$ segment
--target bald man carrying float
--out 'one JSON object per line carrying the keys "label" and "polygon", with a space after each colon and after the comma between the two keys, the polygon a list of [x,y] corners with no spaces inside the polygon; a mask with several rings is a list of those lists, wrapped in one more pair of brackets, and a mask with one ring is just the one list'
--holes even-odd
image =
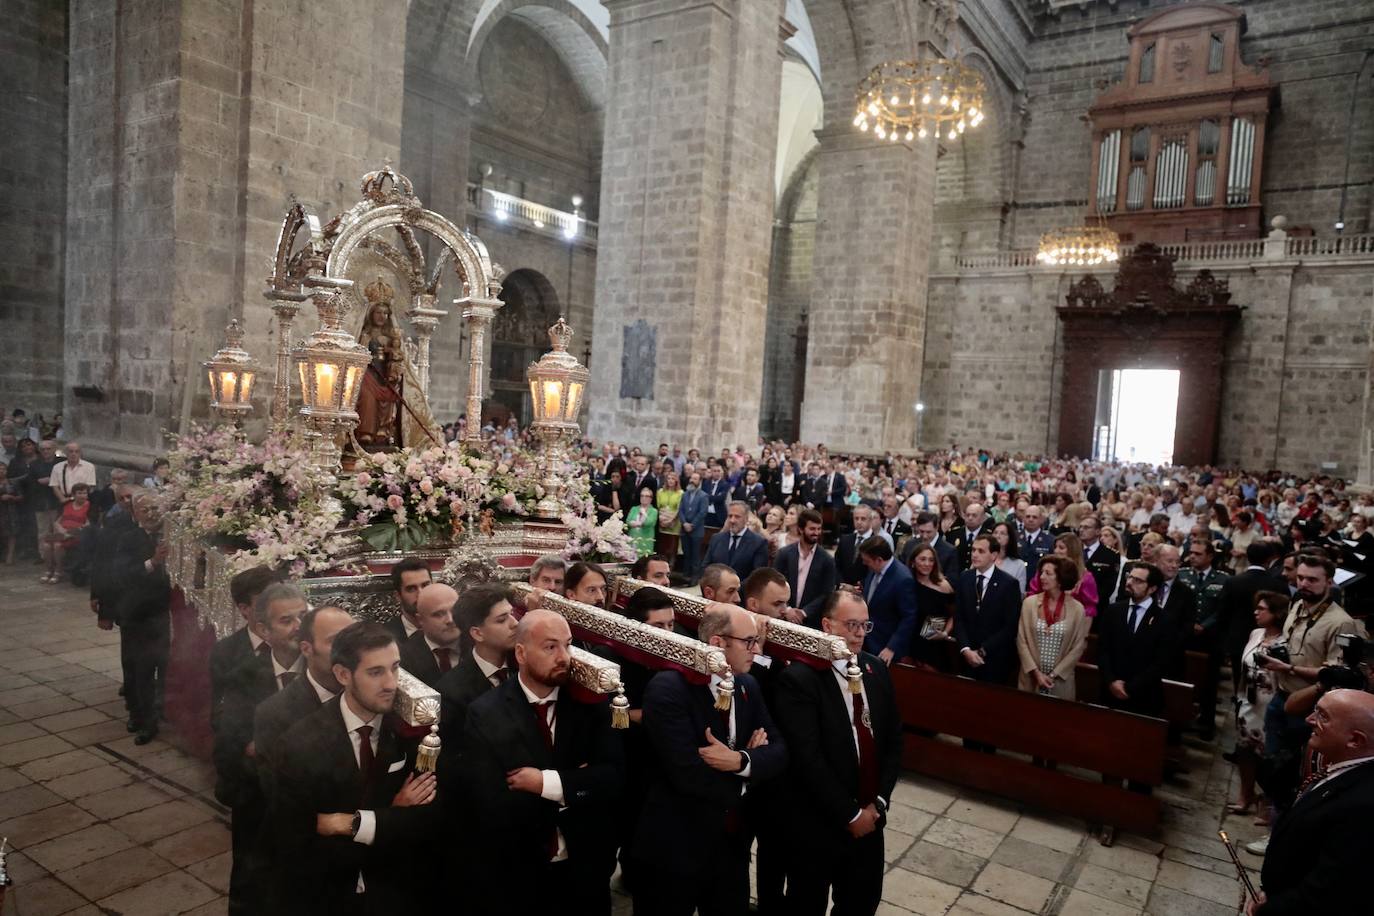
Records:
{"label": "bald man carrying float", "polygon": [[615,809],[625,777],[621,739],[612,732],[610,705],[604,701],[584,702],[568,693],[572,636],[565,619],[549,610],[528,610],[517,626],[515,652],[518,673],[470,704],[455,773],[464,825],[458,851],[462,912],[547,916],[552,913],[610,914],[609,881],[615,865]]}
{"label": "bald man carrying float", "polygon": [[1341,688],[1324,694],[1307,720],[1313,730],[1307,746],[1322,755],[1324,765],[1299,794],[1292,807],[1280,816],[1274,827],[1263,865],[1261,898],[1247,903],[1247,916],[1298,916],[1304,914],[1351,914],[1369,911],[1368,868],[1374,861],[1374,694]]}

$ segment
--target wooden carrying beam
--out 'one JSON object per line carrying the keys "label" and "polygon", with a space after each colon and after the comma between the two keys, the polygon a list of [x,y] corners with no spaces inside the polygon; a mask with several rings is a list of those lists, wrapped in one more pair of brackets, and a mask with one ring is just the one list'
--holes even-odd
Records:
{"label": "wooden carrying beam", "polygon": [[[824,633],[820,630],[778,619],[769,619],[760,651],[772,658],[803,663],[815,668],[825,668],[837,661],[850,660],[853,656],[843,638]],[[709,602],[701,597],[626,576],[616,578],[613,587],[612,602],[621,608],[631,595],[644,588],[653,588],[662,592],[672,600],[677,620],[695,631]]]}
{"label": "wooden carrying beam", "polygon": [[[1162,785],[1167,727],[1164,721],[922,670],[908,665],[895,665],[890,669],[902,720],[907,729],[903,759],[904,767],[938,778],[1034,804],[1047,809],[1135,831],[1150,830],[1158,826],[1161,805],[1157,798],[1101,781],[1099,773],[1151,786]],[[994,746],[1003,753],[984,753],[935,736],[952,736]],[[1050,770],[1011,753],[1055,762],[1059,768]],[[1092,776],[1078,775],[1068,768],[1092,771]]]}
{"label": "wooden carrying beam", "polygon": [[[730,680],[730,668],[721,649],[706,645],[693,638],[655,628],[612,612],[547,592],[538,591],[538,606],[558,613],[566,619],[575,636],[584,640],[612,648],[622,658],[654,670],[678,670],[694,683],[706,684],[714,674]],[[524,603],[537,591],[527,583],[511,583],[511,591]]]}

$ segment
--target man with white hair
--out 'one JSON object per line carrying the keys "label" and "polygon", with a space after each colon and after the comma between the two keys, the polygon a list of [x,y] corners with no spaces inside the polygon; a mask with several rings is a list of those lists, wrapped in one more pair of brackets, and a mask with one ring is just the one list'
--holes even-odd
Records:
{"label": "man with white hair", "polygon": [[80,483],[85,483],[93,493],[96,489],[96,471],[93,464],[82,459],[81,445],[75,441],[66,443],[65,450],[66,460],[52,468],[49,484],[59,503],[59,508],[71,500],[73,488]]}
{"label": "man with white hair", "polygon": [[1369,828],[1374,821],[1374,694],[1343,688],[1325,693],[1307,720],[1313,731],[1307,748],[1320,754],[1324,765],[1313,773],[1291,807],[1274,824],[1261,875],[1263,893],[1247,904],[1246,916],[1284,916],[1315,913],[1356,913],[1365,910],[1370,898],[1363,871],[1374,858],[1374,835]]}

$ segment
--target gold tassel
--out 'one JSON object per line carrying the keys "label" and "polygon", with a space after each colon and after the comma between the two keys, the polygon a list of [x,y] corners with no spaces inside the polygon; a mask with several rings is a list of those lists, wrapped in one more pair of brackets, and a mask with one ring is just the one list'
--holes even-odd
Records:
{"label": "gold tassel", "polygon": [[851,694],[862,694],[862,673],[857,663],[857,656],[852,656],[846,671],[846,675],[848,682],[849,690]]}
{"label": "gold tassel", "polygon": [[734,687],[733,677],[727,677],[722,679],[719,685],[714,708],[719,711],[728,711],[731,707],[731,703]]}
{"label": "gold tassel", "polygon": [[435,772],[437,768],[437,762],[441,749],[441,740],[438,736],[438,724],[432,724],[428,735],[421,741],[416,754],[415,772],[420,774]]}
{"label": "gold tassel", "polygon": [[624,695],[623,685],[617,685],[617,695],[611,699],[612,715],[612,728],[620,730],[628,729],[630,724],[629,712],[630,708],[628,700]]}

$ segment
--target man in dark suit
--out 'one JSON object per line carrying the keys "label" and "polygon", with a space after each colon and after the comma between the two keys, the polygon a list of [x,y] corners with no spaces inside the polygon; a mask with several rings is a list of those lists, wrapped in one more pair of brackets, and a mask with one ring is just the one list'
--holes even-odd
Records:
{"label": "man in dark suit", "polygon": [[718,709],[721,678],[715,674],[707,685],[693,685],[679,671],[663,671],[652,677],[645,691],[643,724],[658,762],[647,794],[632,847],[636,861],[635,912],[659,916],[690,916],[695,909],[703,916],[744,916],[749,904],[749,858],[752,835],[745,789],[782,775],[787,765],[787,749],[765,705],[758,683],[748,674],[759,642],[755,618],[742,608],[709,605],[698,629],[698,638],[723,650],[733,673],[734,690],[727,709]]}
{"label": "man in dark suit", "polygon": [[1110,603],[1116,588],[1117,579],[1120,572],[1121,559],[1120,554],[1100,542],[1101,520],[1096,515],[1085,515],[1080,520],[1077,530],[1078,535],[1083,544],[1085,566],[1095,581],[1100,604]]}
{"label": "man in dark suit", "polygon": [[509,591],[504,585],[492,583],[471,586],[459,597],[451,613],[460,632],[458,665],[442,676],[435,686],[441,696],[440,736],[444,752],[440,759],[441,774],[448,774],[447,764],[456,758],[465,726],[467,710],[472,702],[504,683],[512,674],[517,621],[510,600]]}
{"label": "man in dark suit", "polygon": [[780,548],[772,566],[785,576],[789,585],[794,606],[802,611],[806,623],[814,627],[819,625],[821,609],[838,584],[836,562],[820,544],[823,528],[823,521],[820,513],[813,509],[805,508],[798,513],[799,542]]}
{"label": "man in dark suit", "polygon": [[1026,562],[1029,569],[1036,570],[1041,559],[1053,551],[1054,538],[1044,526],[1045,520],[1045,511],[1042,506],[1032,505],[1026,509],[1022,519],[1023,527],[1020,537],[1019,552],[1020,558]]}
{"label": "man in dark suit", "polygon": [[396,637],[398,644],[402,644],[418,630],[417,604],[421,591],[432,583],[432,576],[427,562],[418,558],[406,558],[390,569],[390,577],[399,607],[397,615],[384,622],[384,626]]}
{"label": "man in dark suit", "polygon": [[730,566],[744,581],[754,570],[768,565],[767,540],[747,527],[748,507],[745,502],[733,501],[728,508],[725,526],[711,541],[707,549],[706,564],[721,563]]}
{"label": "man in dark suit", "polygon": [[895,542],[882,530],[877,513],[872,507],[862,503],[853,508],[851,515],[853,530],[841,536],[838,540],[835,558],[838,578],[841,584],[858,585],[865,575],[865,568],[859,555],[859,549],[865,541],[871,538],[885,539],[895,550]]}
{"label": "man in dark suit", "polygon": [[153,495],[143,490],[136,498],[133,507],[136,524],[122,528],[115,549],[118,586],[112,598],[114,602],[113,617],[120,622],[120,651],[122,665],[127,673],[125,699],[129,714],[129,724],[137,733],[135,744],[148,744],[158,733],[159,706],[157,689],[159,672],[165,673],[170,646],[170,615],[171,586],[165,564],[169,548],[156,532],[159,521]]}
{"label": "man in dark suit", "polygon": [[295,678],[287,686],[262,701],[255,710],[253,724],[253,743],[259,780],[269,805],[275,794],[275,767],[279,766],[281,739],[289,728],[339,693],[340,687],[333,674],[331,652],[335,635],[356,622],[348,612],[336,606],[328,605],[310,610],[301,616],[298,633],[301,657],[304,661],[304,676]]}
{"label": "man in dark suit", "polygon": [[834,510],[837,514],[843,510],[849,491],[848,481],[844,475],[828,461],[824,465],[823,473],[818,486],[816,495],[826,499],[825,505]]}
{"label": "man in dark suit", "polygon": [[421,591],[417,605],[417,619],[421,628],[400,646],[401,664],[404,669],[431,687],[436,686],[441,677],[455,667],[459,661],[458,645],[460,630],[454,622],[452,610],[458,598],[457,591],[443,583],[434,583]]}
{"label": "man in dark suit", "polygon": [[620,490],[620,505],[627,515],[630,507],[639,505],[641,489],[648,488],[656,495],[658,488],[658,483],[656,479],[650,472],[647,456],[640,455],[633,458],[633,466],[626,471]]}
{"label": "man in dark suit", "polygon": [[862,649],[869,614],[864,601],[850,591],[833,592],[822,609],[821,630],[844,638],[862,673],[860,693],[852,692],[844,660],[820,670],[803,664],[790,665],[782,675],[776,696],[777,718],[790,750],[789,785],[794,797],[788,821],[794,866],[787,874],[787,913],[802,916],[822,916],[833,892],[836,913],[873,914],[880,903],[883,878],[885,813],[901,767],[902,727],[887,666]]}
{"label": "man in dark suit", "polygon": [[681,543],[683,552],[682,571],[690,580],[695,581],[699,576],[702,563],[702,550],[709,499],[701,487],[701,475],[693,471],[688,477],[679,506],[679,517],[682,528]]}
{"label": "man in dark suit", "polygon": [[1135,560],[1127,565],[1121,584],[1127,599],[1111,605],[1101,617],[1097,655],[1100,678],[1103,686],[1102,699],[1107,706],[1149,716],[1160,716],[1164,703],[1162,680],[1177,637],[1177,623],[1153,601],[1164,577],[1157,566]]}
{"label": "man in dark suit", "polygon": [[1019,584],[1016,579],[996,567],[997,543],[991,534],[984,534],[973,538],[970,554],[970,568],[961,574],[956,587],[956,608],[953,632],[967,674],[977,680],[998,684],[1008,684],[1017,663],[1016,636],[1020,617],[1021,597]]}
{"label": "man in dark suit", "polygon": [[[611,729],[610,706],[605,703],[583,703],[563,691],[569,682],[572,636],[566,621],[554,612],[538,609],[527,612],[519,624],[516,641],[517,675],[471,704],[456,769],[462,807],[473,819],[466,833],[463,860],[473,879],[461,884],[474,912],[544,915],[559,910],[582,914],[610,914],[609,880],[614,868],[616,837],[613,817],[624,779],[623,748]],[[518,892],[492,875],[519,875]]]}
{"label": "man in dark suit", "polygon": [[433,773],[414,776],[414,743],[401,740],[389,715],[395,700],[399,653],[393,635],[380,624],[365,622],[350,625],[335,637],[331,653],[334,676],[343,691],[291,727],[283,738],[275,780],[278,790],[273,819],[277,853],[269,912],[286,914],[323,913],[368,916],[406,912],[420,904],[428,888],[414,877],[430,866],[424,852],[432,847],[440,818]]}
{"label": "man in dark suit", "polygon": [[[1197,602],[1192,588],[1180,578],[1181,558],[1179,548],[1171,543],[1164,543],[1155,548],[1154,557],[1162,578],[1159,588],[1153,596],[1154,604],[1163,610],[1166,617],[1174,623],[1175,629],[1170,655],[1165,668],[1165,677],[1183,677],[1185,669],[1185,650],[1197,617]],[[1109,603],[1103,598],[1098,607]]]}
{"label": "man in dark suit", "polygon": [[867,571],[862,588],[873,626],[865,642],[865,649],[889,665],[907,655],[915,627],[917,612],[914,578],[908,568],[895,560],[891,546],[884,538],[874,536],[863,542],[859,549],[860,559]]}
{"label": "man in dark suit", "polygon": [[1267,539],[1256,539],[1246,549],[1247,567],[1224,583],[1218,600],[1220,620],[1218,626],[1222,631],[1223,652],[1230,660],[1233,683],[1238,692],[1242,669],[1241,658],[1250,633],[1255,629],[1254,612],[1255,594],[1267,590],[1287,594],[1287,587],[1281,576],[1275,575],[1272,568],[1282,551],[1281,544]]}
{"label": "man in dark suit", "polygon": [[799,501],[807,507],[821,511],[828,502],[828,493],[824,489],[827,480],[821,476],[821,468],[818,462],[813,461],[808,464],[806,475],[799,486]]}
{"label": "man in dark suit", "polygon": [[900,505],[895,495],[888,495],[883,497],[882,508],[882,516],[880,524],[883,531],[887,533],[894,543],[894,548],[902,544],[902,539],[909,537],[912,533],[912,527],[898,517]]}
{"label": "man in dark suit", "polygon": [[994,524],[993,520],[986,512],[985,506],[980,502],[975,501],[969,503],[965,510],[964,519],[967,533],[960,548],[960,568],[965,570],[969,568],[972,562],[971,558],[973,541],[978,535],[983,534],[991,535]]}
{"label": "man in dark suit", "polygon": [[299,644],[299,620],[308,608],[303,593],[293,585],[275,582],[260,593],[254,605],[253,628],[270,648],[266,665],[255,655],[247,658],[229,675],[214,743],[213,755],[217,776],[214,796],[231,810],[232,865],[230,879],[229,912],[247,914],[260,912],[263,891],[262,874],[265,863],[261,861],[257,840],[266,812],[266,803],[257,769],[257,752],[252,740],[257,705],[290,685],[303,670]]}
{"label": "man in dark suit", "polygon": [[251,624],[254,605],[259,595],[269,586],[279,581],[280,577],[268,566],[258,566],[243,571],[230,578],[230,595],[245,624],[234,633],[217,641],[211,649],[209,661],[211,685],[211,704],[210,715],[212,729],[217,730],[224,693],[232,673],[248,658],[257,658],[265,669],[271,668],[268,658],[271,648],[254,630]]}
{"label": "man in dark suit", "polygon": [[1326,692],[1308,720],[1314,730],[1307,748],[1321,754],[1324,764],[1291,807],[1280,815],[1274,826],[1265,855],[1261,877],[1263,890],[1258,900],[1247,903],[1246,916],[1298,916],[1311,913],[1332,914],[1359,913],[1369,907],[1369,890],[1364,870],[1374,857],[1374,836],[1368,828],[1374,820],[1374,694],[1344,689]]}
{"label": "man in dark suit", "polygon": [[731,490],[729,482],[724,479],[721,464],[715,463],[708,468],[707,477],[702,487],[707,503],[703,522],[707,548],[714,534],[725,527]]}

